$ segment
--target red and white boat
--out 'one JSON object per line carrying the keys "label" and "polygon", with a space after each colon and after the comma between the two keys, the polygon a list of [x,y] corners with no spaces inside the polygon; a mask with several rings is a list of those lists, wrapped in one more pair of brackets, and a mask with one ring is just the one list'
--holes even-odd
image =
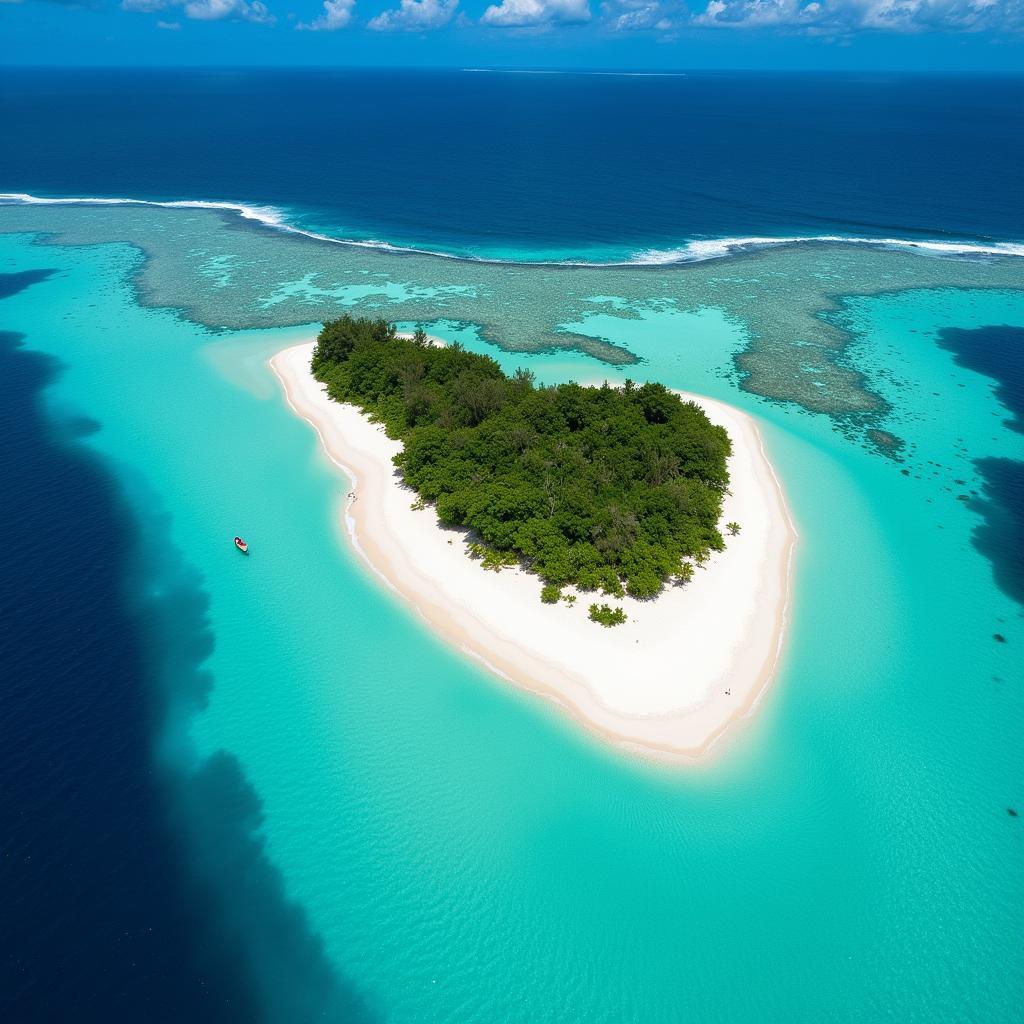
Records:
{"label": "red and white boat", "polygon": [[234,545],[242,554],[248,554],[248,545],[244,539],[238,536],[234,536]]}

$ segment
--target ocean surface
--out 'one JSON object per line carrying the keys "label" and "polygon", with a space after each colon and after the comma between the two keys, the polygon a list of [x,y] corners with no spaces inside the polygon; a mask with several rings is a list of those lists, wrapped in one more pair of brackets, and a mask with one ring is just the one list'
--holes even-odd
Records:
{"label": "ocean surface", "polygon": [[[384,72],[1,72],[2,193],[55,198],[118,198],[187,205],[7,202],[0,206],[0,500],[5,556],[0,566],[0,906],[0,1015],[4,1020],[518,1022],[1017,1022],[1024,999],[1022,777],[1024,598],[1024,292],[1021,79],[702,75],[675,77]],[[650,766],[605,748],[537,699],[514,691],[440,642],[366,570],[346,544],[337,517],[348,485],[285,403],[265,360],[343,308],[390,317],[535,371],[541,380],[649,378],[730,401],[757,416],[799,528],[793,619],[782,671],[760,708],[705,764],[684,770]],[[785,244],[733,245],[762,236],[804,238]],[[828,236],[900,240],[879,246],[828,240]],[[233,551],[235,532],[250,540],[250,559]]]}
{"label": "ocean surface", "polygon": [[675,75],[509,74],[474,71],[328,70],[248,71],[1,69],[0,118],[9,140],[1,174],[3,190],[55,196],[125,197],[160,201],[199,200],[244,203],[314,232],[469,256],[505,259],[664,260],[705,252],[704,243],[725,239],[831,235],[907,239],[1024,241],[1024,196],[1022,192],[1024,77],[906,76],[887,74],[749,74],[702,72]]}

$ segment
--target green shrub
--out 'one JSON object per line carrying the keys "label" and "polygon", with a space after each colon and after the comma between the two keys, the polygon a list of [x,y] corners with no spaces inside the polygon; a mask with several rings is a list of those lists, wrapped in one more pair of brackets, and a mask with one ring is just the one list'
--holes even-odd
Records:
{"label": "green shrub", "polygon": [[620,607],[613,608],[606,604],[599,605],[595,603],[590,605],[589,610],[589,616],[590,620],[598,623],[605,627],[611,627],[625,622],[627,617],[623,609]]}
{"label": "green shrub", "polygon": [[482,568],[500,573],[501,568],[517,566],[520,558],[512,551],[501,551],[479,542],[471,542],[466,546],[470,557],[481,561]]}
{"label": "green shrub", "polygon": [[548,604],[554,604],[558,602],[562,596],[560,587],[554,584],[547,584],[542,587],[541,594],[541,601]]}

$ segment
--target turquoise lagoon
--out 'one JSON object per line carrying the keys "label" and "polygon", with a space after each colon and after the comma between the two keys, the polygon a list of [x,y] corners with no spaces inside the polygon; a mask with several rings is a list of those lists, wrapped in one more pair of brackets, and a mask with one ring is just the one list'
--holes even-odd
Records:
{"label": "turquoise lagoon", "polygon": [[[1014,259],[993,264],[812,246],[639,275],[567,270],[548,268],[485,269],[451,260],[344,253],[192,211],[1,210],[0,271],[52,268],[58,272],[0,304],[0,324],[65,366],[46,396],[54,417],[87,416],[98,428],[83,440],[112,467],[129,503],[177,568],[206,592],[213,647],[203,665],[212,685],[204,702],[183,699],[153,745],[161,769],[187,777],[220,750],[235,756],[263,805],[258,838],[337,974],[359,994],[365,1019],[401,1022],[1019,1021],[1024,992],[1020,923],[1024,902],[1024,833],[1008,809],[1022,807],[1021,606],[994,583],[992,563],[973,544],[985,513],[976,458],[1024,459],[1024,435],[1009,429],[991,379],[962,367],[935,340],[941,329],[1024,324],[1024,267]],[[734,731],[709,762],[683,770],[651,766],[601,746],[543,703],[514,691],[444,645],[366,571],[344,542],[337,516],[347,484],[285,404],[265,359],[315,331],[315,318],[341,306],[373,310],[534,370],[542,381],[647,378],[728,400],[757,415],[800,531],[792,625],[782,670],[755,717]],[[270,957],[258,922],[236,914],[270,1020],[332,1019],[338,1012],[288,993],[294,966]],[[526,352],[525,326],[568,345]],[[899,439],[898,455],[870,443],[870,428]],[[252,558],[239,559],[229,542],[236,531],[251,541]],[[594,357],[626,351],[641,362],[617,366]],[[166,686],[174,694],[176,662],[167,654]],[[196,862],[217,857],[195,837]]]}

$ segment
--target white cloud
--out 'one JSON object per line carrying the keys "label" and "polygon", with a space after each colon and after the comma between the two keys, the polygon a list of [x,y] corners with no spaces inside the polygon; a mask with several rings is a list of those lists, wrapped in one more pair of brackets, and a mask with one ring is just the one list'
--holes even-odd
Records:
{"label": "white cloud", "polygon": [[368,28],[375,31],[421,31],[437,29],[449,23],[455,14],[459,0],[400,0],[400,8],[384,11],[369,21]]}
{"label": "white cloud", "polygon": [[609,24],[613,31],[628,31],[651,28],[660,17],[660,6],[656,3],[645,3],[639,6],[627,5],[632,8],[618,14],[609,16]]}
{"label": "white cloud", "polygon": [[261,0],[187,0],[183,8],[186,18],[208,21],[221,20],[243,20],[261,24],[272,24],[276,19]]}
{"label": "white cloud", "polygon": [[626,32],[648,30],[665,33],[678,27],[674,18],[679,12],[680,4],[675,0],[606,0],[602,5],[603,22],[612,32]]}
{"label": "white cloud", "polygon": [[480,20],[482,24],[499,27],[547,26],[557,24],[575,24],[587,22],[592,18],[588,0],[501,0],[500,4],[488,6]]}
{"label": "white cloud", "polygon": [[296,26],[298,30],[319,31],[334,31],[345,28],[351,23],[356,0],[323,0],[324,13],[309,23],[301,23]]}
{"label": "white cloud", "polygon": [[628,11],[618,16],[613,23],[613,27],[617,30],[625,30],[650,27],[659,14],[659,8],[655,3],[637,9]]}
{"label": "white cloud", "polygon": [[169,22],[158,20],[156,24],[158,29],[170,31],[179,31],[182,25],[178,22]]}
{"label": "white cloud", "polygon": [[862,31],[884,31],[906,33],[929,31],[1021,31],[1024,27],[1024,0],[709,0],[706,9],[693,17],[691,24],[716,28],[751,29],[774,28],[818,34],[842,35]]}
{"label": "white cloud", "polygon": [[[209,21],[224,20],[243,20],[259,24],[273,24],[276,19],[261,0],[122,0],[121,8],[128,11],[151,13],[175,7],[181,7],[186,17],[195,20]],[[167,28],[177,23],[161,22],[158,27]]]}

